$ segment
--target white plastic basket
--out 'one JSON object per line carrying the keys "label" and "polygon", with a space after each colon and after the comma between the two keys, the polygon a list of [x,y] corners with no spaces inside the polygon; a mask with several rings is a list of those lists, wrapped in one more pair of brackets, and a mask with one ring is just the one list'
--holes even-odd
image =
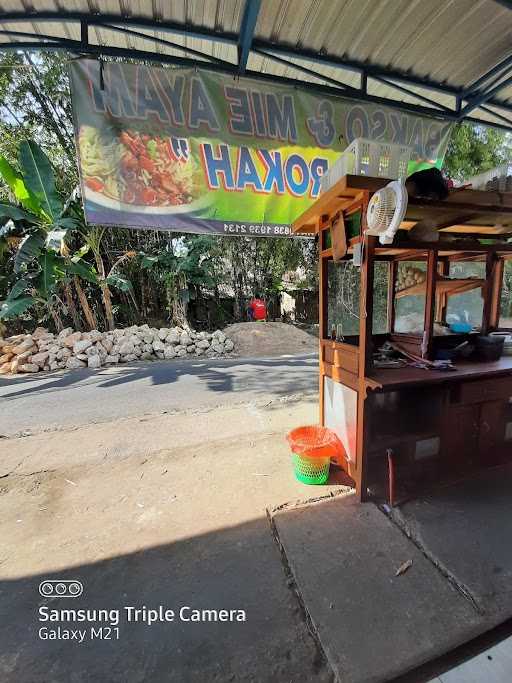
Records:
{"label": "white plastic basket", "polygon": [[410,146],[381,142],[377,142],[362,138],[356,138],[347,148],[335,163],[321,179],[321,191],[323,192],[330,188],[344,176],[349,174],[379,177],[394,180],[407,177],[408,164],[410,159],[412,150]]}
{"label": "white plastic basket", "polygon": [[505,163],[490,170],[468,178],[464,180],[462,184],[471,184],[473,190],[488,190],[488,183],[492,184],[494,190],[504,192],[511,191],[511,182],[506,180],[512,173],[512,163]]}

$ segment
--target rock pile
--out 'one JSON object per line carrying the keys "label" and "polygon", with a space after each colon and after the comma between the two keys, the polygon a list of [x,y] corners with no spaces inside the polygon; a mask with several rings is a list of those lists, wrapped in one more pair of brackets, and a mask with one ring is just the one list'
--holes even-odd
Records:
{"label": "rock pile", "polygon": [[220,329],[213,333],[199,332],[177,327],[155,329],[145,324],[103,333],[96,330],[84,333],[68,328],[56,335],[43,328],[38,328],[31,334],[16,335],[5,339],[0,338],[0,374],[32,373],[62,369],[74,369],[84,367],[94,368],[139,360],[168,359],[196,356],[216,357],[234,351],[234,344]]}

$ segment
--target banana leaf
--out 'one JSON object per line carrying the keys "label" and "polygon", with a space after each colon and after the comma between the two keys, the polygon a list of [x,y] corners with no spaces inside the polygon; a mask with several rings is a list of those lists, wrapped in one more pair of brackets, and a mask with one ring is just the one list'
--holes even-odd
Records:
{"label": "banana leaf", "polygon": [[26,185],[22,177],[3,156],[0,156],[0,175],[10,188],[16,198],[27,210],[32,212],[38,216],[41,212],[41,206],[37,199]]}
{"label": "banana leaf", "polygon": [[30,285],[25,279],[19,279],[14,285],[8,295],[7,300],[10,301],[19,298],[21,294],[23,294]]}
{"label": "banana leaf", "polygon": [[34,141],[29,140],[20,142],[19,154],[20,156],[20,164],[23,171],[25,183],[29,191],[33,193],[39,202],[44,212],[53,223],[57,222],[62,212],[63,205],[55,187],[55,182],[52,168],[49,159]]}
{"label": "banana leaf", "polygon": [[15,317],[21,314],[36,302],[36,299],[32,297],[25,297],[3,302],[0,306],[0,320]]}
{"label": "banana leaf", "polygon": [[72,217],[66,216],[68,217],[63,217],[59,218],[56,222],[56,226],[62,229],[74,229],[78,228],[80,224],[78,220]]}
{"label": "banana leaf", "polygon": [[44,246],[44,238],[38,233],[32,233],[24,238],[20,244],[14,262],[14,272],[18,273],[24,264],[26,264],[38,257]]}
{"label": "banana leaf", "polygon": [[22,220],[26,221],[30,223],[37,223],[37,216],[24,210],[10,204],[0,203],[0,218],[7,218],[15,221]]}
{"label": "banana leaf", "polygon": [[66,264],[66,271],[72,274],[77,275],[81,278],[94,284],[98,284],[98,278],[96,273],[93,267],[85,261],[81,260],[76,260],[76,261],[72,259],[71,263]]}
{"label": "banana leaf", "polygon": [[133,287],[131,282],[126,278],[121,276],[114,273],[109,275],[106,279],[107,284],[124,292],[133,292]]}
{"label": "banana leaf", "polygon": [[159,260],[158,256],[149,256],[145,255],[142,259],[141,263],[141,267],[146,269],[152,267],[157,264]]}
{"label": "banana leaf", "polygon": [[36,288],[43,298],[47,298],[52,293],[59,282],[65,276],[64,260],[56,255],[54,251],[46,251],[39,256],[38,260],[40,268],[40,273],[35,282]]}

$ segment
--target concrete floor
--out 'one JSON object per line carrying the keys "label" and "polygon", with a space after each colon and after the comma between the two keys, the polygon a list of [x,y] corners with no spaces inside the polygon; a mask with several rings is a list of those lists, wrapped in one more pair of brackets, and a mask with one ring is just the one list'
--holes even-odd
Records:
{"label": "concrete floor", "polygon": [[[510,543],[512,532],[512,465],[483,471],[475,476],[393,510],[390,518],[372,504],[360,506],[350,496],[275,513],[273,517],[275,531],[318,639],[338,680],[350,683],[384,682],[400,676],[400,680],[417,683],[427,680],[421,673],[436,667],[434,660],[512,618],[512,553]],[[472,667],[453,662],[448,655],[438,666],[440,683],[468,683],[475,672],[484,671],[485,660],[481,658]],[[502,668],[508,672],[508,680],[512,680],[512,662],[509,649],[495,645],[501,658],[490,672],[501,682]],[[406,572],[397,577],[396,572],[406,562],[411,563]],[[456,654],[458,660],[465,655],[462,647]]]}
{"label": "concrete floor", "polygon": [[[438,571],[434,566],[374,504],[359,505],[351,496],[297,509],[278,512],[273,516],[276,532],[305,605],[337,680],[347,683],[368,683],[389,681],[469,639],[479,633],[480,618],[468,602]],[[413,564],[403,575],[396,576],[397,570],[407,561]]]}
{"label": "concrete floor", "polygon": [[397,521],[414,540],[453,580],[474,603],[476,609],[494,625],[512,616],[512,472],[512,464],[485,470],[464,481],[444,488],[436,493],[405,504],[397,512]]}
{"label": "concrete floor", "polygon": [[[315,420],[317,402],[266,402],[206,411],[132,418],[0,441],[0,452],[3,468],[0,489],[0,678],[3,683],[54,683],[171,681],[178,683],[205,683],[210,681],[293,682],[332,681],[332,672],[307,628],[300,606],[289,583],[265,513],[268,506],[309,498],[312,489],[294,480],[285,434],[292,427]],[[40,640],[39,629],[44,626],[83,629],[85,624],[39,622],[39,607],[120,610],[128,606],[178,610],[182,607],[245,610],[246,622],[202,622],[128,623],[121,618],[119,640],[92,640],[88,629],[84,643],[67,640]],[[38,592],[39,582],[48,579],[81,580],[85,590],[80,598],[42,598]],[[348,489],[335,482],[321,489],[321,495],[341,493]]]}

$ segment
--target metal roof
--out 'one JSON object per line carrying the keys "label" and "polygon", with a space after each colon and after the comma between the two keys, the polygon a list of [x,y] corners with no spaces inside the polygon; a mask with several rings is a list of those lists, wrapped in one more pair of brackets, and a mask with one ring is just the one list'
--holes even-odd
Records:
{"label": "metal roof", "polygon": [[110,55],[172,64],[202,66],[229,73],[279,81],[340,96],[386,104],[422,114],[453,120],[467,119],[512,129],[512,0],[172,0],[0,0],[0,50],[25,49],[67,50],[74,54]]}

